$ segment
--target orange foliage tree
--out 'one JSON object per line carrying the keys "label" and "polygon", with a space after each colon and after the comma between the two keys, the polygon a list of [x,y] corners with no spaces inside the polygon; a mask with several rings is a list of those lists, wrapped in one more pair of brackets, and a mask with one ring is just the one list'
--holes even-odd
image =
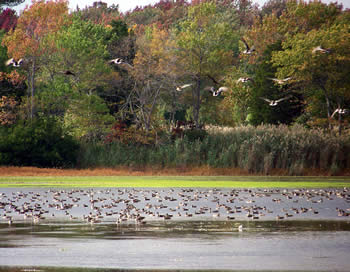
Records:
{"label": "orange foliage tree", "polygon": [[49,51],[54,49],[47,46],[42,46],[43,41],[48,34],[57,31],[68,22],[68,2],[64,0],[58,0],[46,2],[42,0],[37,1],[33,0],[32,5],[26,8],[20,16],[18,20],[17,27],[5,36],[2,44],[8,48],[8,55],[18,60],[22,58],[24,60],[30,94],[30,116],[33,117],[34,109],[35,81],[36,72],[44,62],[45,56]]}

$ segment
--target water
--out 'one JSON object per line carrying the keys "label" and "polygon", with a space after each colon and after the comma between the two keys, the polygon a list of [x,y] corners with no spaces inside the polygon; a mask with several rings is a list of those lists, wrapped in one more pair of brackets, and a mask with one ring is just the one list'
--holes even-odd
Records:
{"label": "water", "polygon": [[[50,271],[96,271],[124,271],[156,270],[167,271],[191,270],[243,271],[350,271],[350,222],[348,216],[339,216],[339,210],[347,211],[349,207],[347,190],[334,190],[325,192],[317,189],[296,197],[292,194],[293,190],[266,192],[258,190],[246,191],[237,191],[233,197],[230,189],[196,191],[189,189],[145,189],[136,191],[131,189],[65,190],[25,189],[2,189],[0,201],[0,271],[29,271],[33,270]],[[292,213],[292,208],[307,208],[306,212],[295,214],[282,220],[276,220],[276,214]],[[90,213],[101,218],[100,223],[89,222],[85,217]],[[18,209],[24,205],[30,210],[32,216],[25,216]],[[245,214],[258,210],[260,219],[253,219]],[[155,215],[160,214],[173,214],[169,221]],[[135,220],[135,214],[141,214],[146,217],[141,223]],[[122,217],[128,211],[128,219],[116,224],[117,219]],[[152,216],[142,209],[151,203]],[[237,206],[241,207],[241,212],[227,213]],[[195,214],[202,207],[208,208],[205,213]],[[38,221],[32,218],[37,214],[42,214]],[[236,218],[227,220],[226,213]],[[13,220],[10,225],[7,221],[10,216]],[[192,217],[185,217],[185,213],[191,213]],[[243,231],[239,231],[238,226],[243,225]],[[256,209],[252,207],[266,207],[266,209]],[[220,212],[221,216],[212,217]]]}

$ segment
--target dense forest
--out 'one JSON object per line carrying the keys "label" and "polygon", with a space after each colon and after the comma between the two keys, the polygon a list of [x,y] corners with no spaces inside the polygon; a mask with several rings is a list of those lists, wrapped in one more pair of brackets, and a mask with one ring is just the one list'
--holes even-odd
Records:
{"label": "dense forest", "polygon": [[318,169],[331,174],[340,174],[350,168],[350,111],[350,12],[337,3],[325,4],[318,1],[288,0],[269,0],[262,8],[247,0],[162,0],[157,3],[122,13],[116,5],[109,6],[102,2],[96,2],[90,7],[69,11],[67,0],[50,1],[35,1],[18,15],[10,7],[22,1],[1,1],[0,22],[0,165],[55,167],[183,167],[200,166],[244,169],[249,172],[268,174],[275,169],[285,169],[287,174],[300,175],[307,169]]}

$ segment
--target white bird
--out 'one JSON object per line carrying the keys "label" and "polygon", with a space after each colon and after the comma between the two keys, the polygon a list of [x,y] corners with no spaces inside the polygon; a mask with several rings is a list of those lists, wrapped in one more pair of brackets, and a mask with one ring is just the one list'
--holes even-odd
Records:
{"label": "white bird", "polygon": [[255,50],[254,45],[251,47],[249,47],[248,43],[242,38],[243,43],[245,44],[245,48],[246,48],[243,52],[244,54],[248,54],[248,55],[253,53]]}
{"label": "white bird", "polygon": [[337,112],[338,114],[343,115],[348,113],[348,110],[346,109],[337,108],[333,113],[331,116],[332,119]]}
{"label": "white bird", "polygon": [[241,232],[243,231],[243,226],[241,225],[238,226],[238,231]]}
{"label": "white bird", "polygon": [[273,78],[268,78],[279,84],[282,85],[284,84],[292,78],[293,77],[288,77],[283,79]]}
{"label": "white bird", "polygon": [[249,77],[240,77],[236,82],[238,83],[243,82],[241,83],[245,83],[249,81],[253,81],[253,79]]}
{"label": "white bird", "polygon": [[185,84],[181,86],[177,86],[176,89],[176,90],[180,92],[181,91],[184,89],[189,87],[193,85],[191,84]]}
{"label": "white bird", "polygon": [[13,58],[10,59],[5,62],[6,67],[7,66],[10,66],[11,65],[15,67],[19,67],[23,64],[24,60],[22,58],[17,61]]}
{"label": "white bird", "polygon": [[330,53],[331,51],[331,49],[326,49],[322,48],[320,45],[318,46],[314,48],[313,47],[312,53],[316,53],[319,52],[324,54],[326,53]]}
{"label": "white bird", "polygon": [[291,96],[290,95],[283,98],[276,100],[271,100],[266,98],[260,97],[261,99],[269,103],[270,106],[277,106],[280,101],[281,103],[281,101],[289,99]]}

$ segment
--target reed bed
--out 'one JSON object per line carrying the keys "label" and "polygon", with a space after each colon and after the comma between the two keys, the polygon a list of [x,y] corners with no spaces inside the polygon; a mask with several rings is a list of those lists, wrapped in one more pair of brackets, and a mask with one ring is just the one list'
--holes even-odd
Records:
{"label": "reed bed", "polygon": [[281,170],[288,175],[304,175],[311,169],[332,175],[337,175],[346,172],[350,167],[350,139],[348,135],[338,136],[332,135],[321,130],[312,130],[297,126],[290,127],[283,125],[276,126],[270,125],[263,125],[258,127],[248,126],[229,128],[213,127],[207,128],[208,135],[202,140],[191,141],[185,137],[153,146],[131,145],[114,142],[109,144],[97,143],[83,144],[80,154],[79,162],[81,168],[109,167],[113,168],[117,167],[152,168],[156,169],[196,167],[227,168],[241,169],[248,173],[269,175],[277,170]]}

